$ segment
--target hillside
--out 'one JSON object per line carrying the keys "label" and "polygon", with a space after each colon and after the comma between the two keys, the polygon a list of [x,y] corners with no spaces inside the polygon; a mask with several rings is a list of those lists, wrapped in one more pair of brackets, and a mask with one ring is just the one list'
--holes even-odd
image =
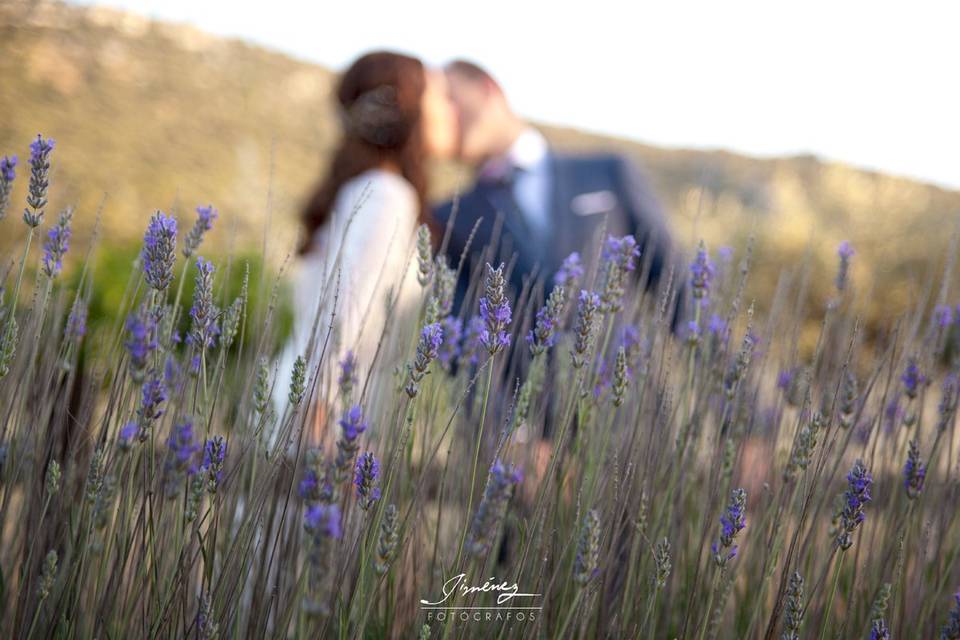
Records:
{"label": "hillside", "polygon": [[[136,241],[149,214],[157,207],[187,213],[197,204],[213,202],[237,234],[219,233],[214,240],[222,247],[261,244],[268,209],[273,212],[270,234],[274,259],[282,257],[296,233],[295,212],[308,187],[319,177],[324,158],[336,140],[337,125],[328,97],[335,78],[331,71],[238,41],[213,37],[186,26],[161,23],[109,9],[14,1],[0,5],[0,153],[27,155],[26,143],[39,131],[58,140],[52,205],[78,204],[81,241],[105,193],[104,221],[112,241]],[[548,136],[559,148],[615,148],[640,160],[672,213],[679,237],[688,247],[700,236],[714,244],[740,244],[752,231],[760,237],[759,264],[767,267],[810,250],[821,270],[813,280],[827,286],[839,240],[850,239],[859,251],[854,273],[864,293],[883,285],[878,304],[900,308],[920,292],[917,284],[939,268],[960,207],[960,193],[808,157],[757,159],[731,153],[665,149],[563,129],[544,128]],[[450,193],[465,174],[455,167],[437,167],[436,196]],[[758,292],[771,292],[778,272],[770,268],[758,270]],[[8,218],[0,242],[4,247],[16,239]],[[19,181],[13,202],[22,202],[24,181]]]}

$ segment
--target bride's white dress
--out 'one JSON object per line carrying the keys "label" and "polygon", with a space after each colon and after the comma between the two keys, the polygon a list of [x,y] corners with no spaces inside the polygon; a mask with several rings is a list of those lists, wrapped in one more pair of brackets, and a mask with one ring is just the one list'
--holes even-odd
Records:
{"label": "bride's white dress", "polygon": [[[281,355],[273,396],[278,416],[286,405],[294,362],[298,355],[304,355],[308,363],[308,378],[317,365],[333,317],[334,325],[324,355],[315,399],[329,402],[334,398],[338,364],[351,350],[359,363],[358,373],[361,385],[374,359],[378,344],[384,336],[377,366],[392,370],[403,349],[410,318],[414,315],[420,289],[414,250],[419,205],[415,190],[402,176],[375,168],[346,182],[339,192],[330,219],[315,233],[310,251],[299,259],[293,279],[293,321],[292,334]],[[388,307],[390,298],[395,298],[392,307]]]}

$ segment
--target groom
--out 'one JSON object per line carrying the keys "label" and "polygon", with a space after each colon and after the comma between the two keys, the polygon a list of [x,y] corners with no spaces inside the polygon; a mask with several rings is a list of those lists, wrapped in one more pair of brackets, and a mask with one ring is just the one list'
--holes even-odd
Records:
{"label": "groom", "polygon": [[485,70],[470,62],[454,61],[445,67],[450,97],[457,113],[460,127],[459,158],[476,169],[476,185],[456,201],[441,205],[436,213],[442,227],[449,224],[447,254],[455,264],[469,243],[469,252],[463,265],[467,276],[459,278],[458,305],[463,302],[469,282],[483,263],[516,260],[511,271],[511,284],[519,295],[525,278],[534,273],[548,281],[571,252],[580,251],[584,266],[590,266],[602,232],[612,236],[634,235],[642,250],[639,264],[649,263],[649,288],[666,276],[672,247],[665,215],[646,180],[626,157],[610,153],[575,155],[553,150],[543,136],[514,113],[498,83]]}

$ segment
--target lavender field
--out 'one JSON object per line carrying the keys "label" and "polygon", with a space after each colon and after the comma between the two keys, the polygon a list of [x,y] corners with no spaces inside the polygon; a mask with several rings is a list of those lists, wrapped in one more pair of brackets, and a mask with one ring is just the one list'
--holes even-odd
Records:
{"label": "lavender field", "polygon": [[[373,362],[338,361],[337,313],[315,319],[311,350],[286,373],[278,368],[283,273],[255,272],[241,259],[205,260],[203,243],[225,223],[211,205],[176,213],[129,212],[144,221],[143,250],[130,265],[122,298],[95,330],[87,309],[99,283],[94,256],[108,247],[110,228],[100,226],[87,247],[70,243],[75,214],[57,189],[55,142],[40,136],[0,158],[0,230],[17,250],[0,263],[0,638],[49,638],[960,638],[957,411],[960,327],[951,251],[942,272],[915,284],[918,303],[865,330],[855,276],[856,246],[840,244],[828,299],[814,299],[808,264],[786,265],[771,300],[748,298],[754,245],[698,248],[651,292],[643,288],[649,266],[632,238],[597,237],[563,267],[514,292],[504,286],[512,262],[492,249],[460,315],[450,315],[462,257],[442,255],[443,238],[423,228],[408,242],[410,260],[419,264],[420,308],[416,318],[390,323]],[[824,309],[814,350],[801,348],[799,338],[809,307]],[[337,304],[352,294],[334,277],[317,292]],[[244,284],[236,296],[223,284],[238,273]],[[11,198],[14,184],[27,193],[25,202]],[[254,286],[273,293],[253,299]]]}

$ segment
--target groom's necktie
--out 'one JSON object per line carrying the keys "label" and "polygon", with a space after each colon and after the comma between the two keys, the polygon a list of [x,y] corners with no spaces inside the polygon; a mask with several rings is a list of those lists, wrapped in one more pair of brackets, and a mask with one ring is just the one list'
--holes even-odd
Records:
{"label": "groom's necktie", "polygon": [[489,162],[478,177],[479,181],[486,186],[492,203],[506,218],[505,223],[522,237],[517,240],[530,241],[539,244],[543,239],[539,231],[530,224],[529,212],[525,211],[518,200],[515,193],[517,179],[523,175],[524,169],[516,166],[507,159]]}

